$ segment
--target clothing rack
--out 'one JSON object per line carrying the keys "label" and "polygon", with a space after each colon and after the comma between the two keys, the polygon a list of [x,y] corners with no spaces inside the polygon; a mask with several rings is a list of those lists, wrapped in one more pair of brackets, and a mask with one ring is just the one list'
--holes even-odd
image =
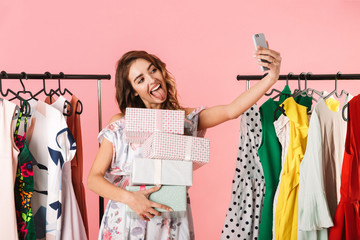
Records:
{"label": "clothing rack", "polygon": [[[279,76],[279,80],[299,80],[297,81],[304,80],[355,80],[360,80],[360,74],[342,74],[340,71],[336,74],[312,74],[311,72],[307,72],[307,73],[303,72],[298,75],[294,75],[294,74],[290,72],[289,74],[285,75],[281,75]],[[250,88],[250,80],[259,80],[266,76],[268,74],[267,73],[263,75],[237,75],[237,79],[238,81],[243,80],[247,80],[246,90]]]}
{"label": "clothing rack", "polygon": [[[305,80],[305,91],[307,87],[307,81],[310,80],[335,80],[335,90],[331,93],[335,93],[337,96],[337,80],[360,80],[360,74],[342,74],[340,71],[335,74],[313,74],[310,72],[303,72],[298,75],[295,75],[291,72],[286,75],[279,75],[279,79],[277,80],[286,80],[288,86],[288,81],[291,80],[298,80],[299,88],[300,91],[300,82],[301,80]],[[260,80],[265,77],[268,73],[263,74],[265,75],[237,75],[237,79],[238,81],[242,80],[246,80],[246,89],[247,91],[250,87],[250,80]],[[347,102],[344,107],[342,109],[342,116],[345,121],[349,121],[348,120],[345,115],[345,110],[348,106]],[[271,95],[272,91],[270,94],[264,94],[267,95]]]}
{"label": "clothing rack", "polygon": [[[79,74],[64,74],[62,71],[58,74],[51,74],[50,72],[46,72],[43,74],[28,74],[24,72],[18,73],[8,73],[4,71],[1,71],[0,78],[0,88],[1,86],[1,80],[21,80],[25,79],[26,80],[30,79],[35,80],[74,80],[97,80],[97,84],[98,106],[98,123],[99,133],[102,129],[102,114],[101,91],[101,80],[111,80],[111,74],[105,75],[101,75]],[[101,197],[99,197],[99,220],[100,224],[104,211],[104,199]]]}

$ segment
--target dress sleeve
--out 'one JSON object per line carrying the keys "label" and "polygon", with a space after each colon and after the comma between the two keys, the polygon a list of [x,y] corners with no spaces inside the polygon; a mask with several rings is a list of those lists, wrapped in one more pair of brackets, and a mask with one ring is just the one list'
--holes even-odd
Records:
{"label": "dress sleeve", "polygon": [[185,123],[185,133],[183,134],[196,137],[204,137],[205,133],[206,133],[206,129],[200,130],[198,131],[197,129],[198,125],[199,115],[201,111],[207,108],[206,106],[202,106],[194,109],[190,114],[186,116]]}
{"label": "dress sleeve", "polygon": [[129,172],[131,168],[131,164],[127,161],[128,155],[128,145],[125,141],[123,136],[124,134],[125,122],[122,118],[112,123],[107,126],[99,133],[98,137],[98,141],[101,143],[103,140],[105,138],[112,143],[113,147],[113,153],[111,165],[105,174],[105,179],[114,184],[116,184],[122,179],[122,175],[126,175],[125,173]]}
{"label": "dress sleeve", "polygon": [[322,146],[322,141],[320,123],[316,109],[315,109],[312,114],[309,127],[307,145],[306,151],[303,159],[300,165],[300,180],[299,187],[298,210],[299,211],[298,226],[299,231],[310,231],[326,229],[332,227],[333,223],[328,206],[325,194],[324,184]]}
{"label": "dress sleeve", "polygon": [[104,137],[114,145],[116,144],[117,140],[121,140],[121,138],[123,134],[124,129],[124,125],[123,121],[118,120],[108,125],[103,129],[102,129],[98,135],[98,140],[101,144]]}

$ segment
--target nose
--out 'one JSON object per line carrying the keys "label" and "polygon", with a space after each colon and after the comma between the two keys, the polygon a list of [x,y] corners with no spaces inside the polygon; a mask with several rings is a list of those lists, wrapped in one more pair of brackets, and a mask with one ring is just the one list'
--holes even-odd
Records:
{"label": "nose", "polygon": [[151,84],[156,82],[154,81],[156,80],[153,76],[149,75],[147,75],[148,82]]}

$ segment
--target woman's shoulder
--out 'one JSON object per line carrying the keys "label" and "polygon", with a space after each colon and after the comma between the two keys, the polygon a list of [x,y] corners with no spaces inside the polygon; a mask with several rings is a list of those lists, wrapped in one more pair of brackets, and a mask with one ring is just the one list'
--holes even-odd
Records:
{"label": "woman's shoulder", "polygon": [[199,106],[201,107],[195,107],[197,108],[191,107],[185,107],[184,109],[186,118],[189,119],[193,118],[194,117],[199,115],[201,111],[205,110],[208,107],[204,106]]}
{"label": "woman's shoulder", "polygon": [[195,109],[196,108],[192,108],[190,107],[188,108],[184,108],[185,114],[185,116],[187,116],[192,113]]}
{"label": "woman's shoulder", "polygon": [[122,113],[118,113],[113,116],[112,117],[108,123],[109,125],[113,123],[122,119],[124,118],[122,117],[126,116]]}
{"label": "woman's shoulder", "polygon": [[113,116],[112,116],[106,127],[101,131],[104,132],[115,132],[119,131],[122,132],[125,127],[125,123],[124,114],[120,113],[117,114]]}

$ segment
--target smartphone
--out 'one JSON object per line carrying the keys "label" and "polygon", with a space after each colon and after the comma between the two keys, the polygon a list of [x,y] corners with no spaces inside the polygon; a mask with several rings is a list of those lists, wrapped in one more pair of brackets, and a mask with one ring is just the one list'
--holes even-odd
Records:
{"label": "smartphone", "polygon": [[[262,33],[258,33],[253,35],[253,39],[255,47],[256,51],[257,50],[257,46],[262,46],[260,47],[268,48],[267,41],[266,43],[265,35]],[[261,66],[261,70],[264,71],[270,70],[269,69],[269,68]],[[263,60],[261,59],[262,62],[267,62],[269,61]]]}

